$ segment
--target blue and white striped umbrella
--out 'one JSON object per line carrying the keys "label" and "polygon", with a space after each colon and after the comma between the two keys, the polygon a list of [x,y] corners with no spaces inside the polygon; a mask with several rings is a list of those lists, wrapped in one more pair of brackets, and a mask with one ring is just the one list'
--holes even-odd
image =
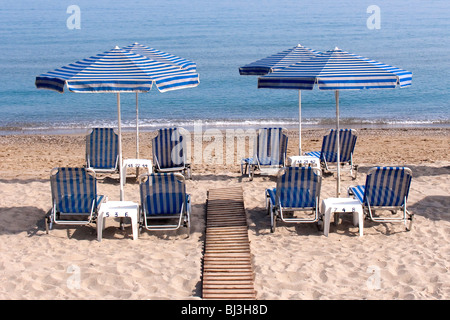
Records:
{"label": "blue and white striped umbrella", "polygon": [[[120,97],[120,92],[149,92],[154,84],[160,92],[164,92],[193,87],[199,85],[199,74],[183,70],[176,66],[163,63],[138,54],[116,47],[111,50],[40,75],[36,79],[35,84],[37,88],[54,90],[63,93],[65,84],[70,91],[80,93],[100,93],[104,92],[117,93],[118,130],[119,138],[119,160],[120,170],[122,170],[122,155]],[[122,175],[120,172],[120,199],[123,200],[123,182]]]}
{"label": "blue and white striped umbrella", "polygon": [[239,68],[240,75],[263,75],[283,69],[289,66],[302,61],[316,56],[320,52],[303,46],[299,44],[294,47],[279,53],[264,58],[243,66]]}
{"label": "blue and white striped umbrella", "polygon": [[320,90],[361,89],[382,89],[400,87],[405,87],[411,85],[412,73],[398,68],[389,66],[385,64],[343,51],[337,48],[292,65],[283,69],[259,78],[258,81],[258,88],[292,89],[303,90],[312,90],[316,84]]}
{"label": "blue and white striped umbrella", "polygon": [[[189,60],[155,49],[151,48],[135,42],[134,44],[122,48],[123,49],[149,58],[153,60],[170,65],[182,70],[190,72],[197,72],[196,69],[197,68],[195,63]],[[138,100],[138,92],[136,92],[136,158],[139,158],[139,123]]]}
{"label": "blue and white striped umbrella", "polygon": [[[264,58],[243,66],[239,68],[240,75],[263,75],[279,71],[291,65],[317,56],[320,52],[303,46],[299,43],[297,46],[276,54]],[[301,139],[301,92],[299,89],[299,154],[302,154]]]}
{"label": "blue and white striped umbrella", "polygon": [[36,79],[36,87],[41,88],[54,90],[60,92],[64,92],[64,84],[71,92],[113,92],[117,93],[122,92],[146,92],[151,90],[153,83],[160,92],[182,89],[197,86],[199,83],[199,77],[197,73],[182,70],[178,67],[153,60],[147,57],[121,49],[117,47],[111,50],[40,75]]}
{"label": "blue and white striped umbrella", "polygon": [[[412,77],[411,72],[394,67],[372,60],[334,48],[336,49],[325,52],[314,57],[295,64],[283,69],[258,78],[258,88],[311,90],[316,86],[321,90],[335,90],[336,104],[336,116],[337,120],[336,125],[337,132],[339,132],[339,90],[380,89],[384,89],[400,87],[407,87],[411,85]],[[337,165],[337,197],[340,193],[340,169]],[[340,153],[339,138],[336,139],[337,149],[337,162],[340,163]]]}
{"label": "blue and white striped umbrella", "polygon": [[175,66],[180,67],[186,71],[197,72],[196,67],[197,69],[196,63],[186,59],[176,56],[172,54],[161,51],[135,42],[134,44],[122,48],[125,50],[145,56],[153,60]]}

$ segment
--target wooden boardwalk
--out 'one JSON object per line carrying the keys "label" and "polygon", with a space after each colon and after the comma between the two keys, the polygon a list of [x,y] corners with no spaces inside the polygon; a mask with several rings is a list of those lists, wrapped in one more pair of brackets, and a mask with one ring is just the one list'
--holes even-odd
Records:
{"label": "wooden boardwalk", "polygon": [[206,234],[203,264],[203,280],[202,293],[203,299],[256,299],[256,292],[254,288],[254,274],[251,256],[247,222],[243,198],[243,189],[239,188],[212,189],[208,191],[206,218]]}

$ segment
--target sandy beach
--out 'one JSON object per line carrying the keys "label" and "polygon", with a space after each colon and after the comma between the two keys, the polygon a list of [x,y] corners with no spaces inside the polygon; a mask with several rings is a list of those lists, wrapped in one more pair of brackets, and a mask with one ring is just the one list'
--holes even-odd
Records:
{"label": "sandy beach", "polygon": [[[450,298],[450,158],[448,154],[450,143],[450,129],[435,128],[359,129],[354,161],[359,165],[358,178],[354,181],[347,172],[342,174],[341,191],[345,197],[346,186],[364,183],[368,168],[380,165],[408,166],[414,173],[408,204],[408,209],[416,215],[412,231],[406,232],[403,224],[365,222],[363,237],[359,237],[358,227],[353,226],[350,216],[343,216],[338,226],[332,224],[328,238],[312,224],[279,224],[275,233],[270,233],[270,222],[265,209],[264,190],[276,184],[274,177],[258,176],[251,182],[239,172],[238,150],[234,147],[229,163],[207,155],[217,155],[218,149],[211,151],[213,142],[204,136],[198,138],[203,150],[202,163],[193,162],[193,179],[187,181],[187,189],[192,198],[192,221],[191,236],[186,239],[185,230],[174,232],[141,232],[137,241],[132,240],[131,225],[127,222],[124,230],[120,230],[118,220],[108,219],[101,243],[97,241],[95,226],[71,227],[56,226],[48,235],[45,231],[44,216],[51,206],[49,175],[51,169],[60,166],[84,166],[85,135],[0,135],[0,299],[78,299],[82,300],[119,299],[201,299],[202,254],[205,232],[205,201],[209,189],[239,186],[243,187],[258,300],[341,299],[420,299],[443,300]],[[98,191],[113,200],[119,200],[119,175],[99,175]],[[320,150],[321,140],[327,129],[307,129],[302,132],[303,151]],[[138,184],[130,173],[125,186],[125,199],[139,202]],[[151,159],[151,138],[154,132],[142,132],[140,138],[141,158]],[[124,158],[135,158],[135,136],[128,131],[123,138]],[[323,180],[321,199],[335,196],[336,176],[326,176]],[[298,132],[289,131],[288,156],[298,154]]]}

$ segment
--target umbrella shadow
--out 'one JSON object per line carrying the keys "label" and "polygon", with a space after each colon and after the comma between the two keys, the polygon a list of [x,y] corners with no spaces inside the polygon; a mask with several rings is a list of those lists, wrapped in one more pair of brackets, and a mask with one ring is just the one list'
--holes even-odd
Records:
{"label": "umbrella shadow", "polygon": [[257,184],[258,182],[265,181],[265,182],[268,181],[275,183],[277,182],[277,175],[267,175],[255,174],[252,181],[250,181],[248,175],[242,175],[238,177],[239,182],[248,183],[252,183]]}
{"label": "umbrella shadow", "polygon": [[[120,184],[120,180],[119,177],[105,176],[101,177],[97,176],[96,178],[98,182],[101,182],[107,184],[115,185],[119,185]],[[130,178],[130,183],[132,182]],[[128,184],[128,180],[127,178],[127,182]]]}
{"label": "umbrella shadow", "polygon": [[11,184],[27,184],[35,182],[48,182],[49,187],[50,185],[50,179],[41,179],[31,178],[29,179],[0,179],[0,183]]}
{"label": "umbrella shadow", "polygon": [[450,215],[449,211],[450,205],[450,196],[442,196],[434,195],[432,196],[428,196],[413,204],[407,207],[410,212],[424,217],[430,220],[434,221],[438,221],[443,220],[449,222],[450,220]]}
{"label": "umbrella shadow", "polygon": [[36,207],[30,206],[19,206],[17,207],[1,207],[0,210],[1,223],[0,226],[0,235],[5,235],[18,234],[26,231],[28,237],[37,236],[40,231],[45,231],[45,218],[46,212],[42,209]]}
{"label": "umbrella shadow", "polygon": [[[414,177],[431,176],[447,175],[450,174],[450,166],[435,167],[422,165],[409,165],[405,164],[407,165],[401,165],[411,169],[413,174],[413,180],[415,178]],[[358,169],[358,173],[367,174],[368,171],[375,166],[359,166]]]}
{"label": "umbrella shadow", "polygon": [[[205,204],[191,204],[191,208],[190,223],[191,224],[190,231],[191,234],[196,233],[200,234],[199,237],[199,241],[203,241],[205,237]],[[186,228],[181,227],[177,230],[161,231],[151,231],[141,228],[140,233],[145,233],[149,236],[155,237],[162,240],[168,240],[172,241],[174,237],[180,237],[182,238],[186,235],[187,238]]]}
{"label": "umbrella shadow", "polygon": [[[247,216],[248,221],[249,219],[249,231],[253,231],[256,236],[266,236],[272,234],[270,231],[270,216],[266,208],[255,207],[250,209],[246,208]],[[281,221],[277,221],[277,227],[285,227],[292,232],[296,233],[300,236],[320,236],[324,233],[318,228],[317,223],[286,223]]]}
{"label": "umbrella shadow", "polygon": [[212,173],[210,174],[203,174],[197,175],[193,174],[192,176],[192,180],[195,181],[226,181],[232,179],[236,179],[240,177],[238,176],[234,176],[227,174],[216,174]]}

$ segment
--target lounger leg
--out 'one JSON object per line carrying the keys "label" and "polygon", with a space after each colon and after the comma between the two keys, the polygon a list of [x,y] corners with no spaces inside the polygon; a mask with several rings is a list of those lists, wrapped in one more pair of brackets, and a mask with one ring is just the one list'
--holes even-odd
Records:
{"label": "lounger leg", "polygon": [[352,165],[351,163],[351,172],[352,180],[356,180],[358,171],[358,166],[356,165]]}
{"label": "lounger leg", "polygon": [[187,236],[189,239],[191,231],[191,227],[189,215],[187,217],[187,223],[186,221],[187,227]]}
{"label": "lounger leg", "polygon": [[247,173],[247,169],[248,165],[247,163],[241,163],[241,174],[243,175]]}
{"label": "lounger leg", "polygon": [[271,227],[271,233],[273,233],[275,232],[276,224],[276,216],[275,212],[276,208],[275,210],[270,204],[269,208],[270,206],[270,211]]}
{"label": "lounger leg", "polygon": [[46,234],[49,234],[49,217],[47,216],[46,215],[45,220]]}
{"label": "lounger leg", "polygon": [[192,180],[191,170],[191,166],[189,165],[191,164],[187,165],[185,169],[184,170],[184,171],[186,178],[190,180],[191,178]]}
{"label": "lounger leg", "polygon": [[414,217],[414,214],[411,214],[409,219],[410,221],[409,228],[407,228],[407,231],[411,231],[412,229]]}
{"label": "lounger leg", "polygon": [[186,214],[184,219],[185,219],[184,223],[186,228],[187,228],[187,238],[189,238],[190,237],[191,229],[190,217],[191,213],[191,209],[190,196],[188,196],[188,200],[186,206]]}
{"label": "lounger leg", "polygon": [[184,225],[187,229],[187,238],[191,237],[190,236],[190,230],[191,226],[190,221],[190,214],[188,213],[186,213],[184,220]]}
{"label": "lounger leg", "polygon": [[[407,231],[411,231],[413,223],[414,215],[409,213],[406,209],[406,204],[404,208],[405,223],[406,229]],[[407,221],[408,220],[410,221],[409,226],[408,228]]]}
{"label": "lounger leg", "polygon": [[317,222],[317,227],[319,231],[324,231],[324,215],[320,214],[319,213],[319,218]]}

